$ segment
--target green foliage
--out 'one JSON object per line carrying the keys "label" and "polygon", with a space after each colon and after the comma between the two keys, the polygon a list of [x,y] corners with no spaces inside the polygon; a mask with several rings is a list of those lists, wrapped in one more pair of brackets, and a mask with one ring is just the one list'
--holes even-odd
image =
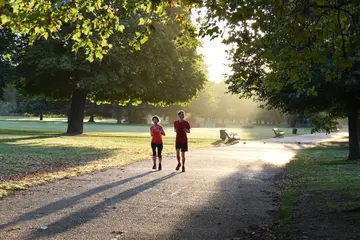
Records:
{"label": "green foliage", "polygon": [[[153,13],[162,21],[166,21],[175,17],[168,15],[168,10],[182,8],[182,4],[170,3],[170,1],[150,0],[141,1],[133,0],[123,1],[115,0],[111,1],[105,0],[78,0],[74,1],[64,0],[49,1],[45,0],[30,1],[26,0],[10,0],[5,3],[0,5],[0,27],[7,27],[14,33],[26,36],[27,40],[32,43],[42,38],[47,39],[55,39],[64,37],[69,40],[73,40],[72,50],[76,52],[81,49],[85,50],[87,60],[101,59],[113,46],[108,42],[113,35],[118,33],[122,33],[128,26],[120,22],[124,19],[130,17],[134,14],[143,13],[141,20],[137,23],[145,26],[150,30],[154,17]],[[181,15],[175,15],[176,19],[184,26],[184,31],[192,32],[186,19],[182,19]],[[61,31],[69,25],[72,26],[71,30],[63,37]],[[144,43],[147,37],[146,32],[143,37],[134,41]],[[140,45],[136,44],[137,49]]]}
{"label": "green foliage", "polygon": [[[153,26],[154,29],[149,38],[139,50],[132,51],[126,48],[115,47],[110,52],[103,60],[104,64],[99,66],[100,73],[95,76],[97,80],[94,84],[94,89],[105,88],[96,86],[97,83],[101,84],[105,81],[106,87],[103,92],[94,94],[94,99],[104,99],[108,101],[115,99],[125,103],[130,100],[133,102],[142,101],[164,105],[171,103],[175,103],[186,102],[192,99],[203,86],[206,81],[206,77],[201,66],[203,59],[196,52],[196,45],[191,44],[179,45],[176,40],[181,32],[181,27],[178,22],[169,20],[166,23],[154,21]],[[117,46],[131,37],[134,30],[138,30],[140,38],[140,34],[142,26],[137,25],[138,19],[128,19],[127,24],[131,26],[126,29],[123,34],[115,35],[111,41],[112,46]],[[108,81],[112,78],[117,78],[117,81]],[[194,40],[183,38],[183,40],[190,41]],[[129,41],[131,45],[133,41]]]}
{"label": "green foliage", "polygon": [[[233,60],[232,68],[234,73],[226,80],[231,91],[247,98],[255,96],[260,100],[268,101],[270,106],[289,112],[313,111],[317,108],[328,111],[335,115],[343,115],[347,110],[346,106],[349,101],[357,101],[357,97],[360,87],[360,81],[358,77],[359,33],[360,27],[356,20],[359,13],[358,3],[351,1],[277,1],[254,0],[251,5],[246,1],[223,1],[208,1],[204,4],[213,11],[208,11],[203,24],[203,34],[210,34],[205,30],[210,29],[217,23],[214,19],[226,20],[229,36],[225,42],[234,44],[234,48],[231,53]],[[218,35],[221,30],[213,32]]]}
{"label": "green foliage", "polygon": [[[94,103],[112,103],[116,102],[120,105],[124,105],[129,102],[136,105],[142,102],[165,105],[173,103],[186,102],[192,99],[203,86],[207,79],[202,68],[202,57],[195,52],[198,41],[191,36],[183,33],[184,25],[174,17],[185,10],[180,8],[166,10],[167,21],[163,21],[163,16],[159,13],[152,13],[151,29],[143,18],[148,16],[146,12],[138,11],[120,20],[118,24],[127,26],[126,28],[111,34],[111,38],[102,39],[101,45],[110,46],[105,55],[101,52],[96,53],[97,59],[89,62],[85,60],[92,55],[86,50],[80,49],[76,53],[72,52],[78,43],[77,34],[71,38],[67,36],[73,33],[74,25],[62,25],[62,29],[57,32],[57,38],[41,39],[34,42],[23,49],[21,60],[16,68],[19,75],[14,84],[21,94],[33,96],[41,95],[50,99],[64,101],[72,99],[70,112],[68,133],[82,133],[82,123],[85,98]],[[184,14],[184,18],[190,18],[189,14]],[[184,42],[179,44],[179,39]],[[136,45],[142,44],[141,48]]]}
{"label": "green foliage", "polygon": [[0,99],[4,98],[3,97],[3,90],[7,83],[8,83],[16,77],[15,65],[17,62],[19,54],[19,45],[21,45],[20,39],[13,34],[7,29],[0,29]]}
{"label": "green foliage", "polygon": [[67,101],[57,101],[47,100],[45,97],[39,96],[32,98],[19,96],[17,100],[17,108],[13,110],[13,112],[21,114],[33,114],[37,115],[42,114],[65,115],[68,113],[69,106],[69,102]]}
{"label": "green foliage", "polygon": [[71,52],[71,46],[65,45],[63,41],[59,39],[55,40],[40,40],[34,43],[34,45],[26,48],[20,63],[17,67],[17,70],[19,77],[14,84],[21,94],[26,95],[42,95],[54,99],[64,100],[70,97],[73,89],[79,84],[80,77],[90,74],[90,64],[85,62],[85,56],[81,54],[76,55]]}
{"label": "green foliage", "polygon": [[[196,45],[189,44],[183,45],[178,45],[175,40],[181,31],[182,27],[178,21],[172,20],[161,22],[161,18],[152,22],[154,29],[149,39],[145,42],[141,32],[147,31],[147,26],[137,24],[142,15],[136,15],[119,21],[128,27],[121,33],[116,33],[107,41],[103,40],[103,44],[111,44],[112,48],[107,55],[102,55],[102,61],[98,60],[91,63],[85,61],[87,53],[81,50],[75,54],[71,51],[76,40],[66,40],[66,35],[72,31],[72,27],[64,28],[61,33],[65,37],[58,39],[41,40],[35,41],[33,46],[28,47],[17,70],[22,77],[17,80],[15,85],[23,93],[33,95],[41,94],[53,99],[68,99],[76,87],[86,89],[89,99],[93,101],[108,102],[117,101],[121,103],[143,101],[154,103],[166,104],[178,102],[185,102],[194,97],[203,86],[206,78],[201,68],[202,59],[196,52]],[[133,44],[133,32],[137,32],[143,43],[143,48],[136,50],[124,46]]]}
{"label": "green foliage", "polygon": [[312,116],[310,119],[312,123],[314,126],[311,131],[311,133],[324,131],[327,133],[334,132],[332,131],[337,131],[337,128],[338,122],[333,119],[333,117],[326,115],[327,116],[323,116],[315,115],[317,116]]}

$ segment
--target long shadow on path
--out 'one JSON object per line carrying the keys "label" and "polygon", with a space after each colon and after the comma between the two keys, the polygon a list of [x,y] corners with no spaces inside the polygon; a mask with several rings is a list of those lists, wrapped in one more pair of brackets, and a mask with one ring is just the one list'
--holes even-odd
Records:
{"label": "long shadow on path", "polygon": [[[168,239],[185,239],[189,240],[206,239],[256,239],[254,238],[247,238],[244,234],[248,228],[254,228],[261,229],[271,227],[276,211],[276,206],[274,202],[274,196],[276,196],[277,189],[273,184],[273,179],[283,168],[260,161],[255,162],[257,170],[250,170],[255,165],[244,166],[237,172],[222,180],[217,182],[217,193],[215,194],[197,209],[193,209],[186,214],[177,225],[182,227],[176,229],[165,238]],[[258,239],[266,239],[264,238],[255,238]]]}
{"label": "long shadow on path", "polygon": [[35,219],[41,218],[44,216],[52,214],[75,204],[79,202],[83,199],[87,198],[91,196],[119,186],[123,184],[127,183],[133,180],[144,177],[152,173],[152,171],[144,173],[125,179],[100,186],[84,192],[78,195],[72,197],[66,198],[60,200],[39,208],[33,211],[27,213],[21,216],[6,224],[0,225],[0,230],[11,226],[16,225],[22,222],[29,221]]}
{"label": "long shadow on path", "polygon": [[[126,190],[111,198],[106,199],[98,204],[85,208],[73,213],[69,216],[63,218],[49,225],[47,231],[37,230],[30,234],[27,238],[28,240],[39,239],[43,237],[52,236],[65,232],[82,225],[98,217],[100,217],[106,207],[107,206],[115,204],[130,198],[142,192],[155,186],[164,181],[177,175],[179,173],[172,173],[167,175],[148,182],[136,187]],[[146,175],[152,172],[142,174],[137,176]]]}

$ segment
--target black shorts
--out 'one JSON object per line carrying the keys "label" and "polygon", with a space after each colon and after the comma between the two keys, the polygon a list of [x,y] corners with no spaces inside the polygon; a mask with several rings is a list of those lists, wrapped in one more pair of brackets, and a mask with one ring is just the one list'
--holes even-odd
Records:
{"label": "black shorts", "polygon": [[157,149],[157,155],[160,159],[162,156],[162,154],[163,144],[161,144],[151,143],[151,147],[153,152],[153,156],[156,156],[156,147]]}
{"label": "black shorts", "polygon": [[188,143],[180,143],[176,142],[176,146],[175,146],[177,151],[179,148],[181,151],[182,152],[187,152],[188,150]]}

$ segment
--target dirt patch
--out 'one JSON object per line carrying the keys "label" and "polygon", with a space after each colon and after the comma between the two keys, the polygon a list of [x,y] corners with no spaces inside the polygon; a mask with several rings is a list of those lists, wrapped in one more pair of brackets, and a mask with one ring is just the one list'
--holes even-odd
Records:
{"label": "dirt patch", "polygon": [[250,225],[249,227],[243,230],[238,232],[236,235],[237,236],[231,239],[234,240],[273,240],[277,239],[276,236],[276,234],[274,226],[266,227],[262,227],[258,225]]}
{"label": "dirt patch", "polygon": [[[274,240],[278,239],[277,236],[277,230],[278,210],[266,212],[272,217],[273,221],[271,225],[264,225],[250,224],[247,228],[241,229],[236,232],[234,236],[231,240]],[[278,191],[272,191],[260,190],[270,196],[274,204],[274,205],[278,206],[281,197],[280,190],[282,188],[286,185],[287,180],[285,170],[283,170],[276,174],[270,178],[265,180],[270,182],[277,187]]]}
{"label": "dirt patch", "polygon": [[274,226],[268,227],[262,227],[258,225],[250,225],[249,227],[241,231],[237,232],[235,237],[230,240],[273,240],[277,239],[275,231]]}
{"label": "dirt patch", "polygon": [[290,240],[307,239],[330,239],[328,240],[360,239],[360,201],[355,201],[351,199],[341,190],[337,191],[332,190],[328,191],[324,189],[320,190],[309,190],[304,192],[297,201],[294,214],[293,227],[290,233]]}

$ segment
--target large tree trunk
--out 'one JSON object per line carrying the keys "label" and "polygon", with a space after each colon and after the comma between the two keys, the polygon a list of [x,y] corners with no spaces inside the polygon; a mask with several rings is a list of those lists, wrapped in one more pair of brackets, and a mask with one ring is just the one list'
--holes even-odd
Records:
{"label": "large tree trunk", "polygon": [[71,101],[71,105],[69,114],[68,119],[68,126],[67,133],[70,134],[82,134],[83,132],[83,123],[85,106],[86,98],[86,90],[78,88],[76,88],[73,92]]}
{"label": "large tree trunk", "polygon": [[355,104],[349,107],[348,119],[349,137],[349,154],[348,159],[351,160],[359,160],[360,158],[360,121],[359,117],[360,111],[360,107]]}
{"label": "large tree trunk", "polygon": [[95,123],[94,116],[96,112],[97,108],[96,101],[93,102],[95,103],[92,103],[90,107],[90,112],[89,110],[90,114],[90,117],[88,121],[90,123]]}
{"label": "large tree trunk", "polygon": [[95,123],[94,116],[94,114],[91,114],[88,122],[91,123]]}
{"label": "large tree trunk", "polygon": [[120,106],[116,106],[115,109],[114,114],[115,112],[115,116],[117,120],[117,123],[115,124],[122,124],[123,115],[124,109]]}
{"label": "large tree trunk", "polygon": [[43,119],[43,113],[42,114],[41,112],[39,117],[41,122]]}

